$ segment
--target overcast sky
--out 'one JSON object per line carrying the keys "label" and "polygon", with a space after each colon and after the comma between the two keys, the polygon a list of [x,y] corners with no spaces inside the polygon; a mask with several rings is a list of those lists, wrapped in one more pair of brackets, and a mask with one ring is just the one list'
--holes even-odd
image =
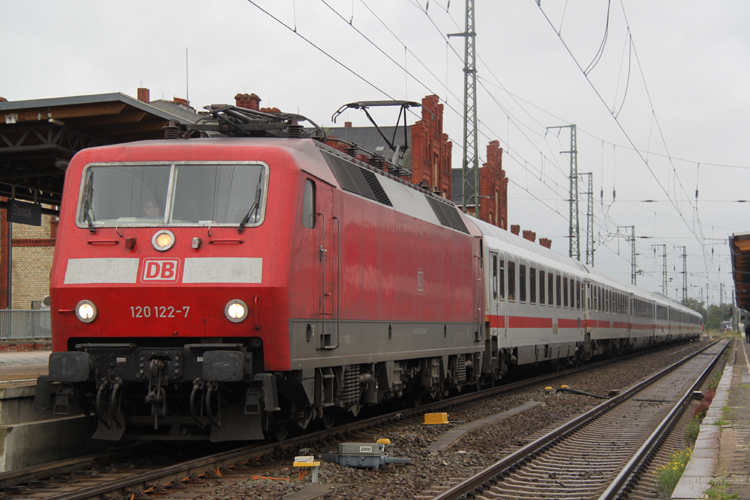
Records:
{"label": "overcast sky", "polygon": [[[750,201],[750,164],[747,145],[750,132],[750,3],[745,0],[702,1],[692,0],[540,0],[476,0],[480,153],[483,160],[488,141],[498,139],[505,150],[504,167],[509,178],[509,222],[553,240],[553,249],[567,255],[569,159],[570,130],[546,127],[577,124],[578,172],[592,172],[595,203],[596,267],[630,282],[630,246],[617,226],[636,226],[638,285],[660,292],[662,279],[661,243],[666,245],[671,298],[682,285],[681,245],[687,246],[689,296],[704,300],[708,283],[711,303],[719,302],[719,283],[725,284],[724,302],[732,298],[728,235],[750,229]],[[464,39],[445,35],[464,31],[464,2],[460,0],[260,0],[123,2],[43,1],[4,3],[0,48],[0,95],[10,101],[115,92],[135,96],[139,85],[150,89],[152,99],[186,97],[197,110],[210,103],[233,103],[236,92],[257,93],[264,105],[302,114],[322,125],[332,125],[331,116],[343,103],[361,100],[419,99],[434,92],[446,106],[444,126],[454,143],[453,167],[461,167]],[[585,260],[586,196],[581,185],[581,250]],[[348,110],[341,119],[365,126],[369,124],[362,113]],[[382,124],[393,124],[397,115],[381,112],[375,114]]]}

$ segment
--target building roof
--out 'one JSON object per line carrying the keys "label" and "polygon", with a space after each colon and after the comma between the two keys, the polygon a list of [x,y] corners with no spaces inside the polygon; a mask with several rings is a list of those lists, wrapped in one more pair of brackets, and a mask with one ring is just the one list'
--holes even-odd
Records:
{"label": "building roof", "polygon": [[173,120],[183,123],[195,121],[201,117],[189,108],[165,101],[155,101],[151,105],[121,93],[110,93],[33,100],[0,102],[0,196],[11,197],[13,190],[17,199],[36,200],[45,204],[60,205],[65,171],[67,163],[77,151],[88,147],[164,137],[163,126]]}
{"label": "building roof", "polygon": [[[389,161],[393,161],[394,151],[388,146],[386,142],[375,127],[329,127],[325,129],[328,136],[335,136],[336,138],[349,143],[353,143],[363,149],[372,153],[377,153]],[[404,126],[400,126],[397,131],[395,126],[385,126],[380,128],[384,135],[397,146],[404,145]],[[405,162],[404,167],[411,171],[411,149],[408,149],[404,158]],[[406,126],[406,132],[409,142],[411,139],[411,126]],[[412,147],[410,141],[408,146]]]}

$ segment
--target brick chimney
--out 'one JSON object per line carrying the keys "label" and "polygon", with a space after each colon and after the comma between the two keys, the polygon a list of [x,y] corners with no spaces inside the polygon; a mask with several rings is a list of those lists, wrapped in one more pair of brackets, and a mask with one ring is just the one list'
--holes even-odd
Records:
{"label": "brick chimney", "polygon": [[182,105],[186,107],[189,107],[189,103],[186,99],[175,97],[173,98],[173,102],[179,105]]}
{"label": "brick chimney", "polygon": [[258,95],[254,93],[250,94],[244,93],[241,94],[239,93],[235,95],[236,106],[257,111],[259,110],[259,104],[261,100]]}
{"label": "brick chimney", "polygon": [[0,102],[8,102],[8,100],[6,98],[2,97],[0,97]]}
{"label": "brick chimney", "polygon": [[137,99],[142,102],[146,103],[150,103],[150,90],[147,88],[138,88],[137,91]]}
{"label": "brick chimney", "polygon": [[519,235],[520,233],[520,225],[516,224],[515,225],[511,225],[511,233],[515,235]]}
{"label": "brick chimney", "polygon": [[346,128],[351,128],[352,126],[352,122],[347,121],[347,123],[346,121],[344,125],[345,127]]}
{"label": "brick chimney", "polygon": [[551,246],[552,242],[550,239],[546,238],[540,238],[539,243],[542,246],[546,248],[551,249]]}
{"label": "brick chimney", "polygon": [[528,240],[532,242],[536,242],[536,233],[530,230],[524,230],[523,233],[523,238]]}

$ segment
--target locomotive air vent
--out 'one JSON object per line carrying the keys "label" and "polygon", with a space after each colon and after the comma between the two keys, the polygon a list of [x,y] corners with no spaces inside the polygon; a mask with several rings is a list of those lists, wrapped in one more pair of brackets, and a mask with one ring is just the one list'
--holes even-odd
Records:
{"label": "locomotive air vent", "polygon": [[377,201],[388,206],[392,206],[392,203],[383,189],[377,177],[373,172],[366,170],[361,170],[361,171],[373,192],[376,197]]}
{"label": "locomotive air vent", "polygon": [[376,175],[368,170],[364,169],[353,163],[325,151],[321,151],[324,158],[329,165],[333,173],[343,190],[351,192],[380,203],[388,206],[392,206],[392,204],[382,187]]}

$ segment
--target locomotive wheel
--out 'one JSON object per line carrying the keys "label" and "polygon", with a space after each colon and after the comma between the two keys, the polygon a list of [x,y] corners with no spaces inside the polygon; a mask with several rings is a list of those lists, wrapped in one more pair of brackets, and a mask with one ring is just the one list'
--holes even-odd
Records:
{"label": "locomotive wheel", "polygon": [[409,398],[408,402],[411,407],[416,408],[420,406],[422,401],[422,397],[423,395],[421,391],[417,391],[419,392],[414,392]]}
{"label": "locomotive wheel", "polygon": [[306,430],[311,420],[314,413],[313,408],[309,407],[304,409],[304,418],[301,419],[297,421],[297,425],[301,428]]}
{"label": "locomotive wheel", "polygon": [[285,423],[274,426],[271,430],[264,432],[264,434],[269,441],[274,442],[280,442],[285,440],[288,436],[290,429],[288,424]]}
{"label": "locomotive wheel", "polygon": [[333,413],[327,412],[326,411],[320,421],[326,430],[330,430],[334,425],[335,423],[336,417]]}

